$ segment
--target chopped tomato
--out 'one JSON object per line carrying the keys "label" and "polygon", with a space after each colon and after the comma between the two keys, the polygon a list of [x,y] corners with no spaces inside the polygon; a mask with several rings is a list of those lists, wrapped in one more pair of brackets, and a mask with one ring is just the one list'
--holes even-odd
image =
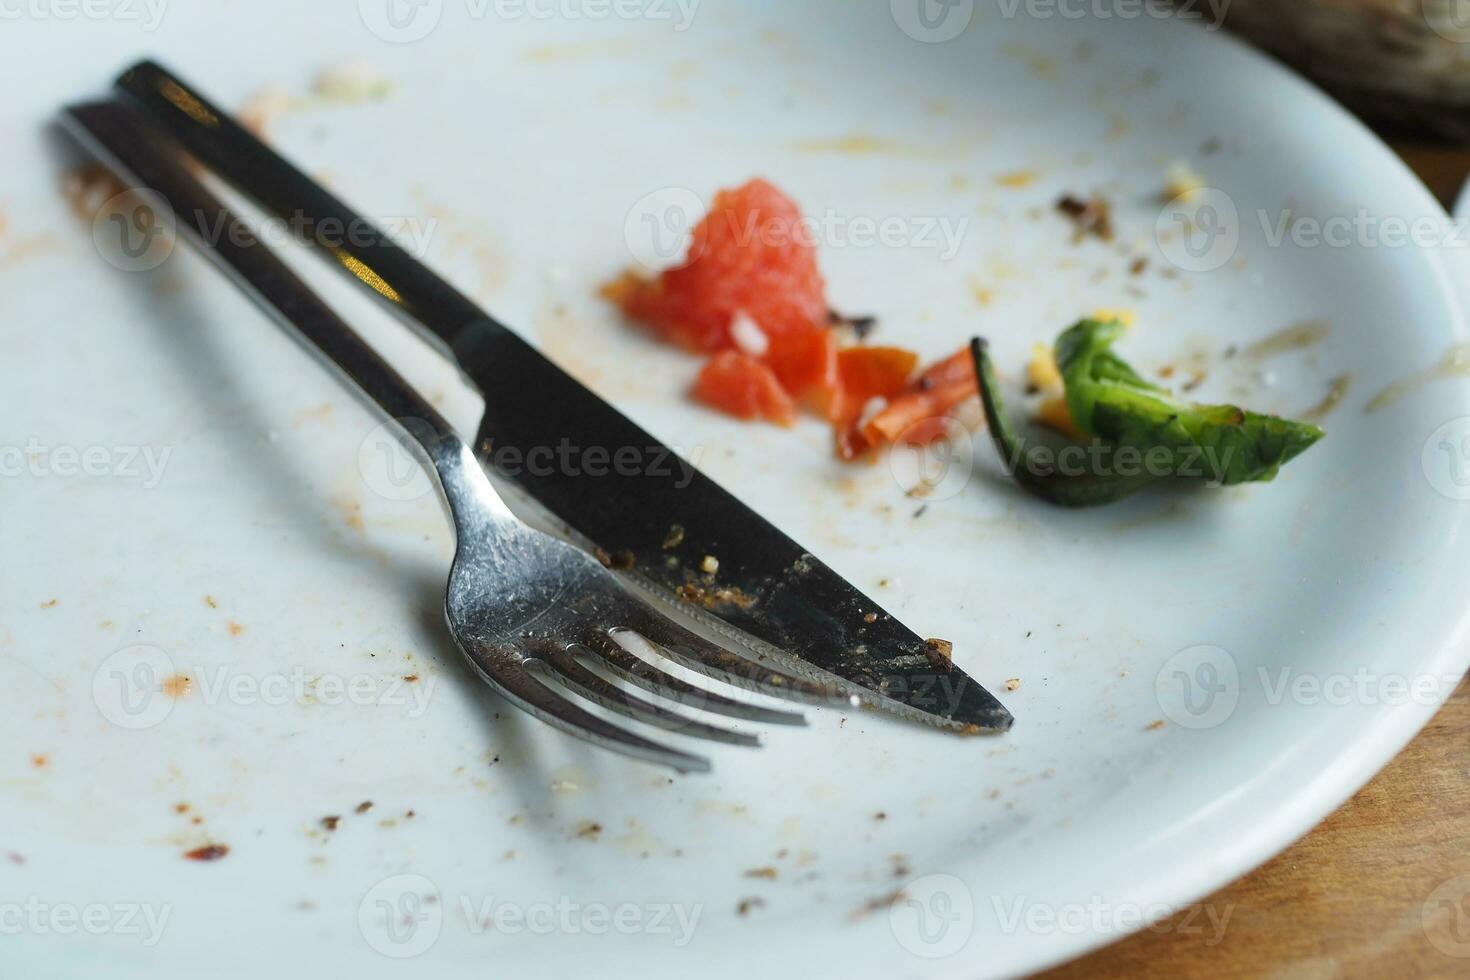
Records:
{"label": "chopped tomato", "polygon": [[872,445],[860,429],[858,424],[866,406],[874,398],[891,398],[903,391],[917,364],[917,355],[907,350],[887,347],[853,347],[837,353],[837,383],[828,404],[827,413],[835,428],[838,455],[844,459],[852,459],[866,452]]}
{"label": "chopped tomato", "polygon": [[826,323],[828,310],[823,279],[817,265],[815,242],[796,203],[769,182],[757,178],[736,189],[718,192],[707,216],[694,228],[689,253],[683,265],[665,271],[655,279],[628,276],[610,285],[603,293],[633,318],[647,324],[662,337],[693,351],[715,351],[731,347],[730,326],[738,312],[750,317],[770,341],[762,357],[790,393],[800,398],[815,392],[824,395],[835,382],[835,342]]}
{"label": "chopped tomato", "polygon": [[715,354],[701,370],[694,387],[695,397],[723,411],[743,419],[766,419],[784,426],[792,425],[796,417],[795,403],[770,367],[755,359],[735,351],[727,350]]}
{"label": "chopped tomato", "polygon": [[904,391],[891,400],[888,406],[862,427],[862,435],[872,446],[900,440],[910,444],[925,444],[945,435],[950,410],[979,392],[969,349],[964,349],[927,369]]}

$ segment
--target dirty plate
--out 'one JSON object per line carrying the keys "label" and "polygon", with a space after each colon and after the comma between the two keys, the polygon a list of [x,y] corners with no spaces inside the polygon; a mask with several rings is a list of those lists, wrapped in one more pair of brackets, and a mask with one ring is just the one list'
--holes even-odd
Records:
{"label": "dirty plate", "polygon": [[[4,507],[0,575],[0,856],[6,972],[27,976],[258,976],[267,970],[362,977],[548,975],[594,961],[605,977],[1014,975],[1071,957],[1187,905],[1279,851],[1357,789],[1425,723],[1465,667],[1463,597],[1470,393],[1445,355],[1464,339],[1462,252],[1438,245],[1444,212],[1381,144],[1307,85],[1191,18],[1045,16],[1011,4],[696,3],[390,5],[93,4],[32,6],[5,30],[11,63],[26,66],[0,114],[9,163],[0,179]],[[584,747],[508,707],[468,674],[443,633],[439,603],[451,545],[438,504],[367,413],[194,254],[125,251],[109,213],[60,191],[77,158],[46,123],[62,101],[102,90],[111,73],[149,53],[257,120],[289,155],[383,221],[476,298],[927,636],[952,639],[959,663],[1006,699],[1018,722],[1007,736],[961,740],[864,713],[811,710],[809,730],[772,731],[762,752],[715,750],[713,776],[681,778]],[[739,424],[687,404],[696,361],[621,325],[594,289],[632,262],[668,263],[708,193],[761,173],[781,183],[812,216],[834,304],[879,317],[878,337],[939,358],[981,332],[1013,378],[1035,344],[1100,306],[1137,313],[1122,350],[1139,368],[1266,411],[1320,413],[1329,437],[1267,487],[1143,495],[1106,510],[1069,514],[1022,497],[1000,477],[988,444],[928,462],[931,493],[913,496],[920,460],[843,467],[817,421],[790,431]],[[467,432],[478,408],[454,371],[342,283],[326,294]],[[1116,239],[1078,241],[1052,204],[1065,192],[1110,200]],[[1182,204],[1162,200],[1175,160],[1208,185]],[[1228,910],[1207,907],[1188,920],[1206,942],[1228,927]],[[1432,241],[1401,234],[1421,217]]]}

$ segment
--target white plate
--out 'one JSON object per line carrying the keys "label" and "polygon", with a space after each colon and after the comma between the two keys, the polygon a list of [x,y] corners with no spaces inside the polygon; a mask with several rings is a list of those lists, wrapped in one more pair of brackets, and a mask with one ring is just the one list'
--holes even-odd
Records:
{"label": "white plate", "polygon": [[[4,30],[12,81],[0,125],[10,156],[1,182],[6,466],[0,537],[0,745],[0,882],[29,908],[2,947],[7,976],[536,975],[594,967],[605,977],[1012,975],[1074,956],[1215,889],[1280,850],[1358,788],[1418,730],[1464,668],[1465,493],[1440,445],[1460,446],[1470,399],[1463,383],[1427,383],[1374,414],[1364,407],[1387,384],[1432,365],[1467,332],[1449,272],[1464,261],[1455,249],[1269,242],[1275,218],[1444,219],[1424,188],[1362,127],[1292,76],[1202,25],[1140,17],[1034,19],[982,3],[959,37],[879,5],[704,2],[683,31],[675,19],[496,16],[549,6],[429,4],[402,31],[433,30],[410,44],[382,41],[348,5],[177,4],[152,31],[128,19],[39,19],[33,11]],[[1019,722],[1006,737],[963,741],[871,716],[812,711],[810,731],[772,732],[764,752],[716,751],[713,776],[681,779],[586,748],[512,711],[467,675],[441,631],[437,609],[449,543],[435,499],[396,492],[378,477],[374,419],[193,254],[132,276],[108,267],[55,190],[69,151],[44,124],[62,101],[100,91],[113,70],[152,52],[232,107],[267,82],[304,97],[316,67],[362,58],[394,84],[381,102],[298,105],[271,128],[286,152],[383,219],[420,221],[431,261],[556,358],[777,522],[923,634],[953,639],[962,666],[1005,695]],[[969,477],[919,508],[886,467],[841,467],[815,420],[790,433],[728,422],[683,400],[697,362],[624,328],[592,292],[626,262],[645,196],[672,187],[706,193],[756,174],[769,174],[826,223],[822,260],[839,307],[881,316],[881,338],[939,357],[983,331],[1009,371],[1079,314],[1103,306],[1139,312],[1124,352],[1148,371],[1208,351],[1212,370],[1200,394],[1299,413],[1346,371],[1355,379],[1323,442],[1268,487],[1140,497],[1107,510],[1066,514],[1022,497],[1001,481],[983,442]],[[1241,242],[1195,259],[1154,234],[1165,167],[1186,159],[1238,210]],[[327,293],[464,427],[477,407],[452,370],[340,282]],[[129,715],[117,699],[138,643],[195,686]],[[1071,243],[1055,197],[1098,190],[1114,201],[1121,244]],[[1219,355],[1307,319],[1331,325],[1320,345],[1253,364]],[[853,237],[887,218],[906,244],[864,247]],[[929,246],[925,226],[961,229],[956,255]],[[85,452],[103,476],[70,475],[63,446]],[[214,864],[180,856],[208,842],[231,848]],[[94,934],[66,923],[95,902]],[[1164,275],[1170,257],[1210,270]],[[154,481],[140,457],[167,458]],[[1034,170],[1023,188],[995,177]],[[141,913],[169,916],[158,937]]]}

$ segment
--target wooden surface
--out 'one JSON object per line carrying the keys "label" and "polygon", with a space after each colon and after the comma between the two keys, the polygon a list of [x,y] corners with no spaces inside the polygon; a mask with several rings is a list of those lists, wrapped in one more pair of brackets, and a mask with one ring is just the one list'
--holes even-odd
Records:
{"label": "wooden surface", "polygon": [[[1470,683],[1462,683],[1454,696],[1407,749],[1355,797],[1304,838],[1263,867],[1167,921],[1043,976],[1047,980],[1088,980],[1215,977],[1260,977],[1282,980],[1341,978],[1470,978]],[[1442,200],[1450,201],[1470,171],[1470,152],[1397,148]]]}

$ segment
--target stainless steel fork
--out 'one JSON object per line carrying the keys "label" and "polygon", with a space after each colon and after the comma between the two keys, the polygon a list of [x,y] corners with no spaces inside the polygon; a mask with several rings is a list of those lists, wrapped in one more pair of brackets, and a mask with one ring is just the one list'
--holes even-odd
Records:
{"label": "stainless steel fork", "polygon": [[650,741],[589,711],[561,692],[566,689],[605,708],[662,729],[736,745],[758,745],[754,735],[713,725],[632,693],[595,668],[677,704],[752,722],[804,725],[802,715],[727,697],[685,682],[653,664],[659,654],[734,687],[789,700],[855,706],[856,700],[835,686],[800,677],[724,649],[676,623],[631,592],[591,554],[518,520],[494,489],[475,455],[445,419],[181,165],[178,149],[137,112],[114,101],[69,107],[64,118],[75,135],[133,187],[145,188],[172,211],[179,232],[226,271],[247,294],[310,345],[412,438],[436,476],[457,538],[444,605],[453,640],[482,678],[513,703],[553,726],[605,748],[684,771],[709,770],[706,758]]}

